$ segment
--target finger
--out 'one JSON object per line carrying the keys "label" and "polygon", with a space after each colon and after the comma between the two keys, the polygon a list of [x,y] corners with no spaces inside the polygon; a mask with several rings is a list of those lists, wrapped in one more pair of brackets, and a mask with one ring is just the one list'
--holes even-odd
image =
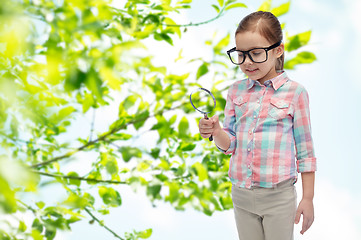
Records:
{"label": "finger", "polygon": [[310,225],[310,219],[304,216],[303,215],[303,220],[302,229],[300,233],[303,234],[309,229]]}
{"label": "finger", "polygon": [[203,125],[203,124],[198,127],[201,129],[212,129],[213,127],[213,125]]}
{"label": "finger", "polygon": [[201,137],[204,138],[208,138],[213,135],[211,134],[201,134]]}
{"label": "finger", "polygon": [[299,211],[296,212],[295,220],[295,224],[298,224],[300,220],[301,214],[301,212]]}
{"label": "finger", "polygon": [[208,119],[208,120],[203,118],[203,119],[200,120],[199,126],[202,127],[212,127],[213,125],[213,121]]}
{"label": "finger", "polygon": [[302,228],[300,232],[302,234],[304,234],[305,230],[306,232],[307,224],[307,220],[304,219],[302,224]]}
{"label": "finger", "polygon": [[308,230],[311,226],[313,222],[313,219],[308,219],[307,225],[304,231],[304,232],[308,231]]}
{"label": "finger", "polygon": [[203,134],[212,134],[213,133],[213,129],[209,129],[207,128],[203,129],[203,127],[201,130],[200,128],[200,133]]}

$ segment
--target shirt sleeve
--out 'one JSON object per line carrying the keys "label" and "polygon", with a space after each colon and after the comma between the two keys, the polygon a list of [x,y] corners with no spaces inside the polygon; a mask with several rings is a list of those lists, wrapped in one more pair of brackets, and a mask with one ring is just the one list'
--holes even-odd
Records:
{"label": "shirt sleeve", "polygon": [[303,90],[299,96],[297,103],[295,105],[294,115],[293,122],[293,130],[295,143],[297,154],[297,170],[299,173],[308,172],[312,172],[316,171],[316,161],[311,133],[310,113],[309,108],[309,99],[307,91]]}
{"label": "shirt sleeve", "polygon": [[231,143],[230,142],[230,147],[226,150],[221,149],[217,146],[218,149],[226,154],[233,154],[235,151],[236,145],[237,139],[236,141],[235,125],[236,119],[235,114],[235,110],[233,101],[231,97],[231,87],[227,95],[227,99],[225,108],[224,113],[225,116],[223,124],[223,130],[226,132],[230,139]]}

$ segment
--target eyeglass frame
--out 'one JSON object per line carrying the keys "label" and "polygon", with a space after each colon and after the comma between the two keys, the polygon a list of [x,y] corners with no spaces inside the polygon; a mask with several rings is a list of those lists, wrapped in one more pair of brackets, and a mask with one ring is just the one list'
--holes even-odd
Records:
{"label": "eyeglass frame", "polygon": [[[240,65],[243,64],[246,58],[246,54],[252,62],[257,63],[262,63],[267,61],[268,59],[268,51],[269,51],[281,45],[282,41],[282,40],[268,47],[264,48],[254,48],[247,51],[237,50],[236,51],[236,47],[233,48],[227,51],[227,55],[228,55],[232,63],[236,65]],[[263,61],[262,62],[258,62],[254,61],[249,53],[251,51],[252,51],[256,49],[262,49],[266,51],[266,59]],[[242,52],[244,54],[243,61],[241,63],[237,63],[233,62],[233,61],[230,54],[235,51],[238,52]]]}

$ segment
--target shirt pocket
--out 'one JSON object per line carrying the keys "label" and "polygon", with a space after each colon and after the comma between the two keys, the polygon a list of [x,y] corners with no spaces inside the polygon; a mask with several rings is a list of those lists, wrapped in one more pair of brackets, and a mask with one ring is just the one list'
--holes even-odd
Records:
{"label": "shirt pocket", "polygon": [[238,118],[244,116],[246,114],[247,110],[247,104],[249,97],[246,97],[240,96],[238,97],[233,99],[233,102],[235,106],[235,113]]}
{"label": "shirt pocket", "polygon": [[289,113],[291,104],[290,102],[285,100],[286,99],[275,98],[271,98],[268,114],[271,117],[275,119],[282,119],[286,118]]}

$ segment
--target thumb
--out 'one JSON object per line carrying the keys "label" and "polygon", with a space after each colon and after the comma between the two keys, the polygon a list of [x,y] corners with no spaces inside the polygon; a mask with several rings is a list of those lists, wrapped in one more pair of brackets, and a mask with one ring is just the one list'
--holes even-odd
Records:
{"label": "thumb", "polygon": [[213,120],[211,121],[216,124],[217,123],[219,123],[219,117],[216,115],[213,116],[209,119]]}
{"label": "thumb", "polygon": [[296,213],[295,220],[295,224],[298,224],[300,220],[301,215],[301,211],[297,211]]}
{"label": "thumb", "polygon": [[216,115],[213,116],[209,119],[212,120],[213,123],[215,127],[220,127],[219,119],[220,118]]}

